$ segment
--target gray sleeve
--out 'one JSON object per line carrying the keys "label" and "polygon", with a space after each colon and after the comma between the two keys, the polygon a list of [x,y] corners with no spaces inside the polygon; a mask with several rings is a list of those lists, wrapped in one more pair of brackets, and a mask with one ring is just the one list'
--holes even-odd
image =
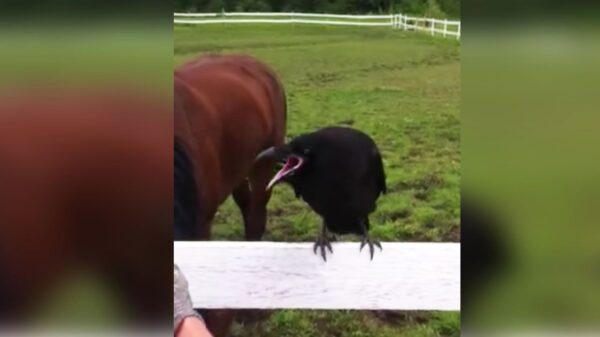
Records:
{"label": "gray sleeve", "polygon": [[197,317],[201,319],[200,315],[194,310],[188,290],[188,285],[187,281],[185,277],[178,267],[178,266],[174,264],[174,329],[176,330],[183,320],[184,318],[192,316]]}

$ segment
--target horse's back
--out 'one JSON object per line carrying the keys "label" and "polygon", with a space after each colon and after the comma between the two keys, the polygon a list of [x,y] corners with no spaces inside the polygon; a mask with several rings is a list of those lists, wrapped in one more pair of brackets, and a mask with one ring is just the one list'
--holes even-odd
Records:
{"label": "horse's back", "polygon": [[176,76],[190,85],[198,98],[210,102],[213,108],[209,111],[204,111],[204,115],[212,114],[213,119],[220,119],[227,123],[221,127],[231,126],[234,130],[239,131],[238,127],[245,126],[245,128],[256,127],[268,136],[283,137],[276,133],[285,126],[286,111],[285,94],[282,85],[274,71],[267,65],[249,56],[241,55],[209,55],[190,62],[180,67],[176,72]]}

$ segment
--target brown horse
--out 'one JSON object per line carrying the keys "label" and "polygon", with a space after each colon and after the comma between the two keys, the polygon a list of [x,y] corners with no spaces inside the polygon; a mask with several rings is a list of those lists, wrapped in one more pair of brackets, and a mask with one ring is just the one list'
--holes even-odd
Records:
{"label": "brown horse", "polygon": [[[196,189],[196,211],[194,216],[198,232],[191,234],[200,239],[208,239],[210,235],[210,222],[220,204],[231,194],[243,214],[246,240],[259,240],[264,233],[266,218],[266,205],[270,196],[266,186],[273,173],[273,163],[270,159],[254,163],[256,155],[266,148],[284,144],[286,121],[286,106],[283,88],[274,72],[264,64],[248,56],[205,56],[187,63],[176,70],[174,78],[175,130],[176,144],[187,154]],[[191,239],[190,234],[181,237]]]}
{"label": "brown horse", "polygon": [[[265,230],[266,218],[266,207],[270,194],[266,187],[273,173],[274,162],[270,159],[254,162],[258,153],[272,146],[279,146],[284,143],[286,124],[286,105],[283,87],[275,73],[266,65],[249,56],[232,55],[228,56],[207,56],[196,59],[175,70],[174,83],[175,141],[175,223],[176,239],[208,239],[210,235],[210,223],[218,207],[231,194],[242,212],[246,240],[260,240]],[[232,311],[218,313],[213,310],[205,318],[211,330],[216,336],[224,335],[232,318]]]}
{"label": "brown horse", "polygon": [[164,289],[171,285],[172,241],[170,237],[172,217],[172,116],[168,100],[119,92],[75,91],[36,94],[31,92],[0,97],[0,320],[21,318],[51,291],[62,284],[74,273],[92,271],[111,286],[138,318],[150,322],[161,320],[170,326],[169,316],[172,311],[172,294]]}

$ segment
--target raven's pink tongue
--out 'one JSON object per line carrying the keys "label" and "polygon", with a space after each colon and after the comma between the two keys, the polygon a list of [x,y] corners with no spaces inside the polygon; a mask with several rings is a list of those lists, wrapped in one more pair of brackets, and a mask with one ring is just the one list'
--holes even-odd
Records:
{"label": "raven's pink tongue", "polygon": [[294,165],[294,161],[290,158],[289,158],[284,165],[276,174],[267,185],[266,190],[269,190],[279,181],[292,169]]}

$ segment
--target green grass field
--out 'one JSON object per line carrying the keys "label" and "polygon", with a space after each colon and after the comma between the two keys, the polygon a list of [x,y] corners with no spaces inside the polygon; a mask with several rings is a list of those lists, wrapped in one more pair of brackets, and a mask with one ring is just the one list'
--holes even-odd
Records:
{"label": "green grass field", "polygon": [[[460,241],[460,169],[460,45],[455,39],[383,28],[306,26],[302,25],[219,25],[175,26],[174,66],[203,53],[245,53],[253,55],[271,65],[280,75],[287,91],[288,107],[288,138],[329,125],[345,125],[360,129],[371,135],[382,150],[390,193],[379,199],[377,211],[371,215],[372,236],[383,241]],[[269,337],[348,336],[458,336],[460,329],[460,313],[331,311],[305,311],[283,310],[264,314],[241,315],[231,332],[233,336]],[[313,241],[321,220],[301,201],[295,198],[290,188],[282,185],[275,189],[269,207],[266,240],[283,241]],[[243,238],[243,227],[239,211],[229,199],[220,209],[213,223],[214,240],[239,240]],[[356,240],[351,235],[340,240]]]}

